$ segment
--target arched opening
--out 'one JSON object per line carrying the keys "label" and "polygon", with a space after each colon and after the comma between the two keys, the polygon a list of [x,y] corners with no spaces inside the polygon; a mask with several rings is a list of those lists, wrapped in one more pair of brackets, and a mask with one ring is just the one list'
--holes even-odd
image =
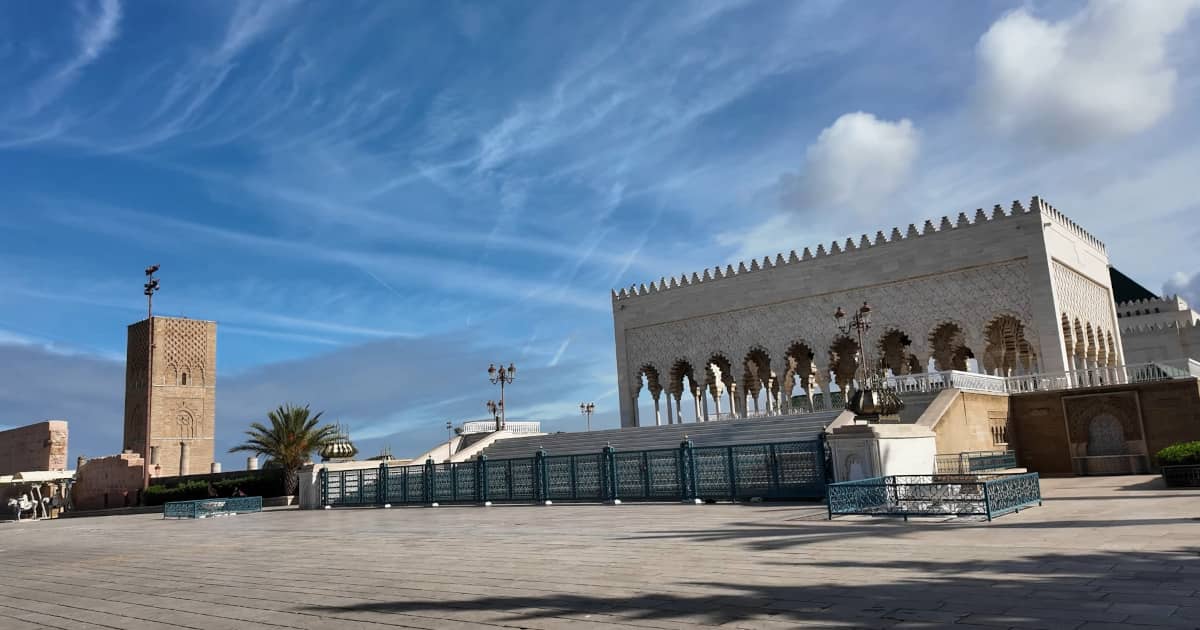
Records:
{"label": "arched opening", "polygon": [[[637,415],[634,426],[644,426],[659,425],[663,423],[660,405],[660,398],[663,389],[657,368],[648,364],[643,366],[638,370],[636,387],[633,393],[633,400]],[[647,392],[648,396],[642,396],[643,390]]]}
{"label": "arched opening", "polygon": [[915,371],[920,372],[920,362],[909,350],[912,342],[910,337],[902,331],[893,329],[884,334],[878,343],[879,355],[879,364],[882,370],[890,370],[893,376],[907,375]]}
{"label": "arched opening", "polygon": [[180,375],[180,384],[184,386],[188,385],[188,374],[185,370]]}
{"label": "arched opening", "polygon": [[[728,358],[720,354],[715,354],[707,360],[705,367],[706,391],[713,401],[713,410],[708,415],[709,419],[731,419],[736,417],[735,393],[737,388],[733,374],[732,365]],[[707,406],[706,402],[703,406]]]}
{"label": "arched opening", "polygon": [[972,350],[966,346],[964,333],[957,323],[947,322],[938,326],[931,334],[929,339],[936,370],[941,371],[953,370],[966,371],[970,368],[968,361],[975,356]]}
{"label": "arched opening", "polygon": [[983,358],[983,368],[986,373],[1007,376],[1028,373],[1034,369],[1035,360],[1031,346],[1025,337],[1024,324],[1013,315],[1003,315],[993,319],[985,330],[986,347]]}
{"label": "arched opening", "polygon": [[833,373],[833,379],[843,397],[848,397],[851,386],[855,379],[859,365],[859,345],[855,340],[847,336],[841,336],[834,341],[829,350],[829,364]]}
{"label": "arched opening", "polygon": [[1079,319],[1075,317],[1074,322],[1074,332],[1073,336],[1074,344],[1074,370],[1082,370],[1086,369],[1086,357],[1087,353],[1086,344],[1086,338],[1083,327]]}
{"label": "arched opening", "polygon": [[745,400],[738,399],[743,406],[743,417],[765,415],[771,413],[774,406],[773,401],[776,382],[775,376],[771,370],[769,356],[763,348],[753,348],[743,359],[744,374],[743,381]]}
{"label": "arched opening", "polygon": [[[685,360],[680,359],[671,368],[668,392],[673,398],[673,407],[672,401],[668,399],[668,424],[684,422],[685,418],[690,417],[693,422],[699,422],[701,418],[700,399],[702,395],[691,364]],[[687,398],[690,393],[690,402]]]}
{"label": "arched opening", "polygon": [[[781,395],[786,409],[791,412],[808,412],[814,410],[814,395],[820,395],[817,390],[816,370],[814,360],[815,355],[808,343],[800,342],[794,342],[785,353],[786,370],[781,383]],[[794,390],[798,381],[800,388],[799,394]]]}

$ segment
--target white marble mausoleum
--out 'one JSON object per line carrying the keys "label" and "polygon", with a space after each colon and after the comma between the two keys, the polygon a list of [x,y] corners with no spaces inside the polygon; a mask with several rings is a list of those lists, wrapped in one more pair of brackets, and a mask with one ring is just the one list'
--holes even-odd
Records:
{"label": "white marble mausoleum", "polygon": [[[867,301],[873,306],[873,325],[864,342],[870,360],[897,375],[930,370],[975,369],[1001,375],[1097,368],[1124,364],[1105,245],[1044,200],[1034,197],[1028,206],[1015,201],[1007,212],[1001,206],[900,228],[726,266],[706,269],[612,292],[622,427],[667,424],[781,412],[795,394],[826,395],[833,389],[846,390],[854,378],[859,354],[857,340],[840,333],[831,317],[838,305],[851,312]],[[638,417],[640,396],[651,399],[654,417]]]}

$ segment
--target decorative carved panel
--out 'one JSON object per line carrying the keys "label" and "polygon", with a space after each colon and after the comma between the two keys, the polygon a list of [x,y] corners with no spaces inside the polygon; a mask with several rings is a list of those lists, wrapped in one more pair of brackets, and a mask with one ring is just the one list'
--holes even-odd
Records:
{"label": "decorative carved panel", "polygon": [[[837,306],[852,308],[866,299],[874,306],[872,330],[864,341],[869,349],[879,348],[880,337],[890,331],[902,331],[913,341],[910,350],[923,363],[929,358],[928,336],[940,323],[956,322],[964,332],[966,344],[980,356],[984,349],[984,331],[993,318],[1006,314],[1014,316],[1024,325],[1026,337],[1034,342],[1034,350],[1040,356],[1037,325],[1032,316],[1028,261],[1018,260],[867,288],[782,300],[770,304],[626,330],[625,374],[636,380],[638,366],[651,365],[666,374],[677,359],[685,359],[700,372],[710,356],[718,353],[730,359],[737,379],[743,376],[742,360],[752,348],[761,347],[768,352],[773,370],[780,375],[786,371],[785,353],[793,343],[802,342],[812,349],[823,370],[829,349],[838,334],[831,316]],[[632,381],[625,386],[637,387]]]}

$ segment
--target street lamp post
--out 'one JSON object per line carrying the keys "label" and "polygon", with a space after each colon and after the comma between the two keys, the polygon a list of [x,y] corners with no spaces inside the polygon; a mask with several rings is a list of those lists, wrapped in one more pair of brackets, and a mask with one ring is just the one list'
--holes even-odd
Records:
{"label": "street lamp post", "polygon": [[871,328],[871,309],[865,301],[862,306],[849,317],[839,305],[834,314],[834,319],[839,330],[845,335],[856,334],[861,357],[858,367],[862,369],[859,384],[851,398],[846,401],[846,408],[855,413],[855,419],[863,419],[869,422],[882,420],[899,421],[898,413],[905,405],[893,389],[884,386],[883,379],[876,374],[868,372],[868,355],[864,336]]}
{"label": "street lamp post", "polygon": [[450,462],[452,458],[452,441],[453,435],[452,431],[453,427],[453,421],[446,421],[445,425],[448,432],[447,451],[447,462]]}
{"label": "street lamp post", "polygon": [[869,331],[871,324],[871,309],[865,300],[863,305],[849,318],[839,305],[834,314],[835,321],[839,329],[843,334],[848,335],[853,331],[857,334],[858,348],[862,358],[859,366],[862,370],[862,376],[860,383],[866,384],[867,380],[866,366],[867,362],[867,351],[863,341],[864,334]]}
{"label": "street lamp post", "polygon": [[590,432],[590,420],[593,413],[595,409],[595,405],[592,401],[587,403],[580,403],[580,410],[581,414],[585,415],[587,420],[587,431]]}
{"label": "street lamp post", "polygon": [[152,316],[152,302],[154,293],[159,290],[159,281],[153,275],[161,268],[157,263],[144,269],[147,280],[144,286],[144,294],[147,298],[147,310],[148,346],[147,369],[146,413],[144,425],[143,480],[141,499],[144,505],[145,495],[149,485],[151,457],[151,428],[152,406],[153,370],[154,342],[154,326]]}
{"label": "street lamp post", "polygon": [[490,364],[488,370],[489,379],[492,384],[499,384],[501,393],[499,404],[499,416],[500,420],[499,427],[500,431],[506,427],[504,403],[505,399],[505,386],[512,383],[515,377],[515,367],[511,362],[507,368],[502,367],[498,368],[494,364]]}

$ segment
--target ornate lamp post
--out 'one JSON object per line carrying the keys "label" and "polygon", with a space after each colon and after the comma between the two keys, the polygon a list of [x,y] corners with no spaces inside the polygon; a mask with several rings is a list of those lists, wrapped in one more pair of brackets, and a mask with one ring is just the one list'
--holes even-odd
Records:
{"label": "ornate lamp post", "polygon": [[580,403],[580,410],[581,414],[585,415],[587,420],[587,431],[590,432],[590,421],[591,417],[594,412],[595,408],[594,402],[590,402],[586,403]]}
{"label": "ornate lamp post", "polygon": [[152,447],[151,446],[151,426],[154,342],[154,327],[152,317],[152,302],[154,293],[159,290],[159,281],[154,276],[161,266],[155,264],[144,269],[147,280],[144,286],[144,294],[147,298],[148,357],[147,370],[146,415],[144,426],[144,450],[142,498],[143,504],[145,500],[145,493],[149,485]]}
{"label": "ornate lamp post", "polygon": [[495,424],[495,430],[498,431],[502,429],[501,414],[503,407],[503,402],[498,403],[490,399],[486,404],[488,411],[492,414]]}
{"label": "ornate lamp post", "polygon": [[834,314],[835,324],[844,335],[856,334],[860,356],[859,367],[861,374],[858,387],[851,398],[847,400],[846,408],[856,413],[856,419],[862,419],[869,422],[883,419],[898,421],[898,412],[905,406],[893,389],[887,387],[877,373],[868,372],[869,361],[864,336],[871,328],[871,309],[865,300],[863,305],[849,317],[839,305]]}
{"label": "ornate lamp post", "polygon": [[498,368],[494,364],[490,364],[488,370],[489,379],[492,384],[499,384],[501,393],[499,405],[500,420],[499,429],[505,429],[505,412],[504,408],[505,394],[505,386],[512,383],[515,377],[515,367],[511,362],[507,368],[502,367]]}

